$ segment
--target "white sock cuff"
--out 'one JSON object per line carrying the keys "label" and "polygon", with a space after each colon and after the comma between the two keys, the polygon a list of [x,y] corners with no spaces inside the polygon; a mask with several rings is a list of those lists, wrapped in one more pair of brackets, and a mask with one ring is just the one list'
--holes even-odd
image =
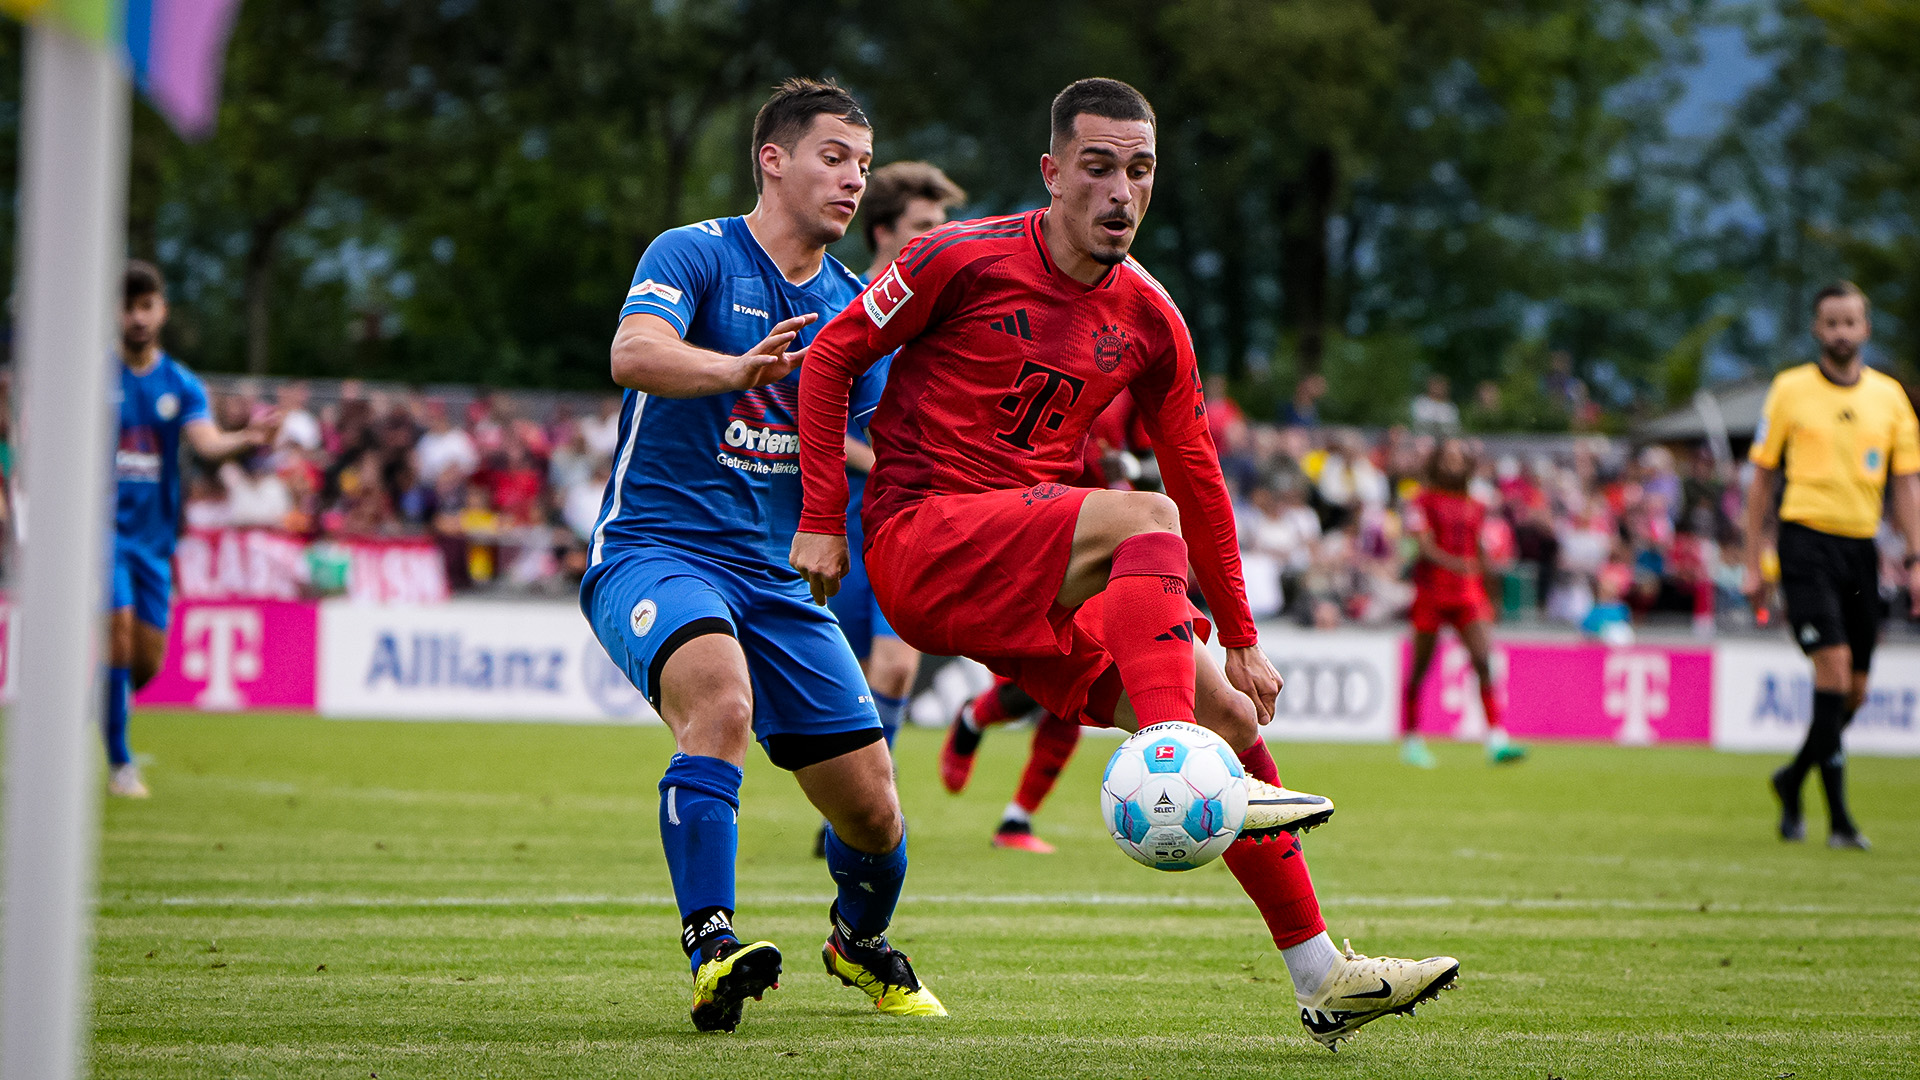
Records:
{"label": "white sock cuff", "polygon": [[1297,995],[1310,995],[1317,991],[1341,955],[1325,931],[1297,945],[1281,950]]}

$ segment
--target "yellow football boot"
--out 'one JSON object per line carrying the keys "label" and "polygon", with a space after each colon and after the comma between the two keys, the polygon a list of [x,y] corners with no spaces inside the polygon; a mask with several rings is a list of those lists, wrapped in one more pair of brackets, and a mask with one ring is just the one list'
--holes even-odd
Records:
{"label": "yellow football boot", "polygon": [[843,984],[860,989],[868,995],[880,1011],[889,1015],[944,1017],[949,1014],[936,996],[919,982],[906,955],[895,949],[888,948],[883,967],[868,968],[845,954],[838,945],[838,934],[829,936],[823,948],[823,959],[829,974],[840,979]]}
{"label": "yellow football boot", "polygon": [[746,998],[760,1000],[767,990],[778,988],[782,954],[772,942],[761,941],[743,945],[734,940],[722,943],[712,959],[700,965],[694,976],[694,994],[690,1017],[698,1030],[733,1032],[738,1025]]}

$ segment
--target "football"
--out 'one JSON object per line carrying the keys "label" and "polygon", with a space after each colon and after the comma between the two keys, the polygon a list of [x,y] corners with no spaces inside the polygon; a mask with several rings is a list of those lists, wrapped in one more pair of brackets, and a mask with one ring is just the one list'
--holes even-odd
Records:
{"label": "football", "polygon": [[1128,738],[1110,758],[1101,786],[1103,816],[1117,845],[1131,858],[1147,867],[1167,871],[1185,871],[1204,865],[1221,855],[1237,836],[1245,820],[1248,797],[1244,769],[1227,743],[1213,732],[1192,723],[1171,722],[1155,725]]}

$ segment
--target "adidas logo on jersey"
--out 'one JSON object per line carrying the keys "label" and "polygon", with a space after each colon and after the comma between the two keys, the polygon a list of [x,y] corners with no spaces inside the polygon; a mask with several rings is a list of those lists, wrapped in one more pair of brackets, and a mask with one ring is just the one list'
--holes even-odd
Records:
{"label": "adidas logo on jersey", "polygon": [[1017,309],[1014,313],[1001,319],[993,320],[988,323],[990,329],[1031,341],[1033,338],[1025,309]]}

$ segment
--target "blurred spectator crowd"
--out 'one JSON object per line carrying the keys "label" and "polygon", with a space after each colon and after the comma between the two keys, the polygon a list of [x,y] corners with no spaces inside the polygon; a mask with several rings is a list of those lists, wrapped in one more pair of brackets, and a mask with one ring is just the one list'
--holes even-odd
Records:
{"label": "blurred spectator crowd", "polygon": [[[1633,625],[1649,620],[1687,625],[1700,635],[1756,622],[1743,591],[1742,502],[1750,467],[1739,457],[1702,446],[1676,450],[1655,444],[1632,451],[1624,441],[1597,436],[1516,437],[1467,437],[1477,464],[1469,493],[1489,509],[1481,544],[1487,556],[1489,595],[1502,620],[1546,620],[1613,641],[1630,640]],[[1301,409],[1284,415],[1285,427],[1250,421],[1214,381],[1208,388],[1210,424],[1239,508],[1239,531],[1250,599],[1260,617],[1282,616],[1316,628],[1387,623],[1404,618],[1413,598],[1410,569],[1418,546],[1405,532],[1403,511],[1417,492],[1435,442],[1459,431],[1459,413],[1445,402],[1445,384],[1437,380],[1410,408],[1409,424],[1374,433],[1321,426]],[[1902,580],[1900,539],[1883,525],[1881,545],[1886,598]]]}
{"label": "blurred spectator crowd", "polygon": [[248,381],[209,381],[215,421],[224,428],[238,428],[277,409],[283,417],[272,449],[210,469],[196,463],[188,478],[184,522],[189,530],[268,528],[309,540],[431,538],[445,556],[448,582],[455,590],[492,588],[561,593],[570,591],[586,567],[586,543],[600,508],[617,434],[619,398],[556,397],[467,391],[456,396],[368,387],[351,381],[330,385],[324,401],[304,382],[290,381],[269,389]]}

